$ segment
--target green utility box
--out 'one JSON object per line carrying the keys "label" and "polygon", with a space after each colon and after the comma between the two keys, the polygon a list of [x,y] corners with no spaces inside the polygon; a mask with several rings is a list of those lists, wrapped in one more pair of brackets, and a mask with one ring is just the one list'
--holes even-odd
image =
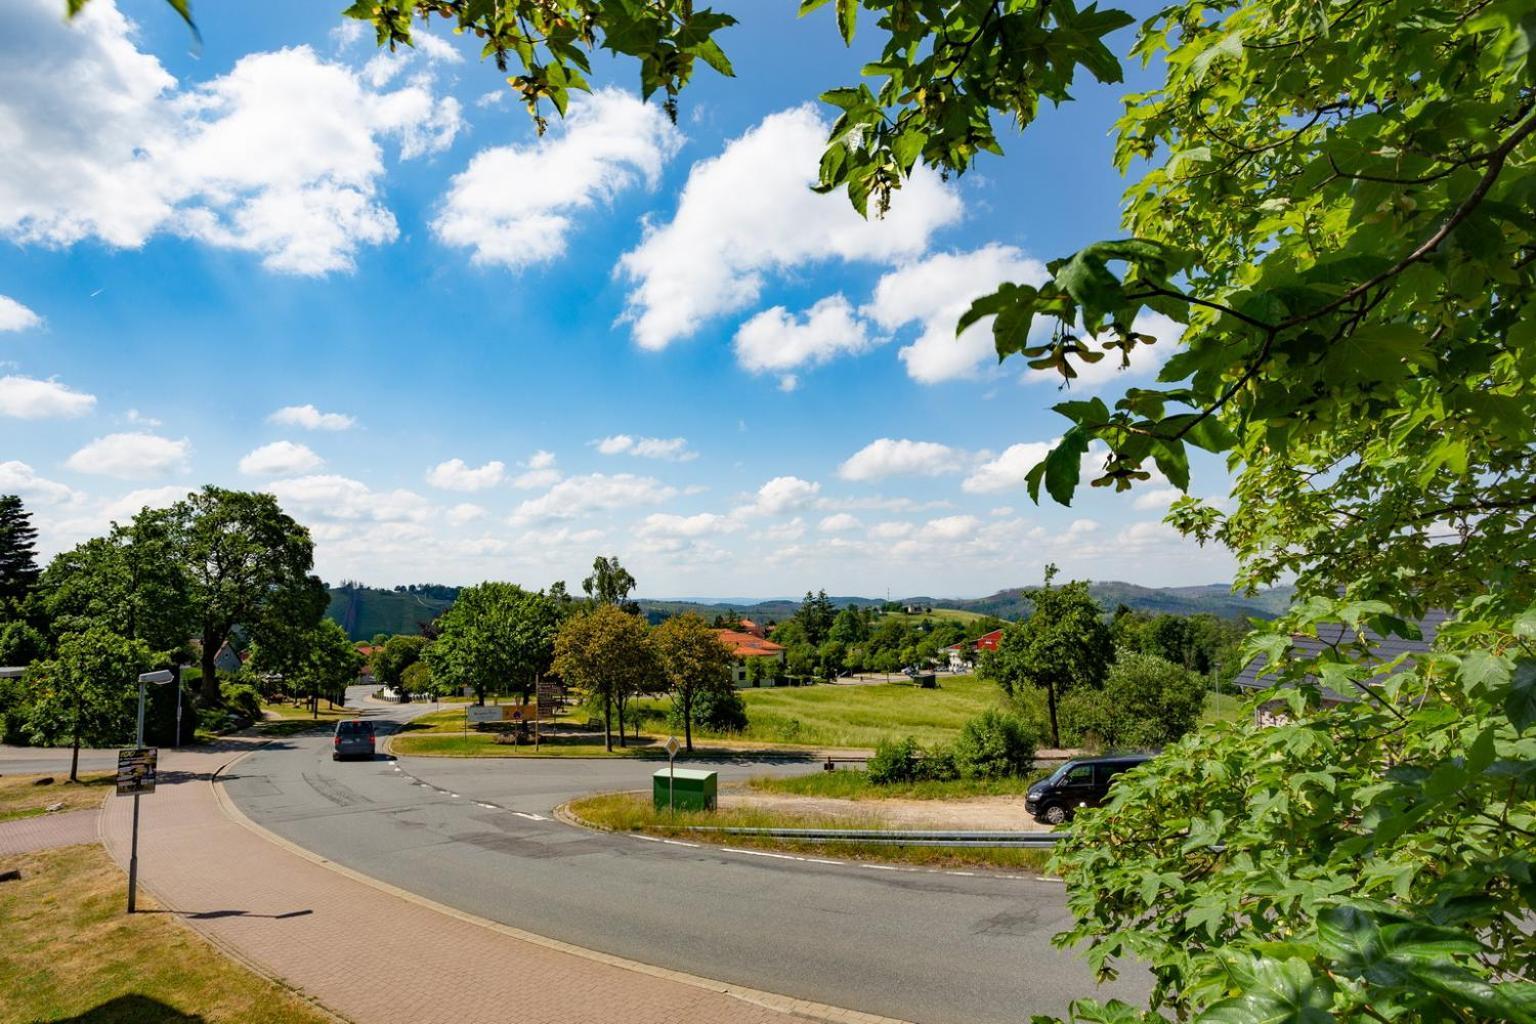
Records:
{"label": "green utility box", "polygon": [[[691,769],[679,769],[671,770],[663,768],[653,774],[653,802],[656,809],[665,810],[671,807],[677,810],[715,810],[717,802],[717,772]],[[669,780],[675,776],[675,792],[670,794],[672,799],[669,804]]]}

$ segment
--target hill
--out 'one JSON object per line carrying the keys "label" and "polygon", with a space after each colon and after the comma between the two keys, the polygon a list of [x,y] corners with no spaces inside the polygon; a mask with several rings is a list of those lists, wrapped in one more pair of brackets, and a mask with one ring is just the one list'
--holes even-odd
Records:
{"label": "hill", "polygon": [[367,640],[378,634],[415,634],[449,607],[457,595],[458,588],[432,585],[405,587],[390,590],[368,587],[353,583],[344,583],[338,587],[330,588],[330,602],[326,615],[341,625],[352,640]]}
{"label": "hill", "polygon": [[[348,582],[331,589],[331,602],[327,612],[354,640],[367,640],[379,633],[412,635],[450,606],[459,588],[429,585],[381,589]],[[1152,588],[1116,581],[1091,582],[1090,591],[1107,613],[1123,604],[1135,611],[1186,615],[1204,613],[1224,618],[1270,618],[1282,612],[1290,600],[1291,588],[1277,588],[1249,597],[1233,593],[1226,583],[1181,587]],[[765,623],[785,621],[799,608],[799,599],[695,599],[640,599],[638,603],[652,624],[689,610],[709,620],[718,615],[737,615]],[[1012,620],[1027,616],[1031,605],[1023,596],[1024,588],[1009,588],[981,598],[905,597],[897,603],[930,607],[934,618],[988,616]],[[835,607],[883,605],[884,599],[853,596],[831,596]]]}

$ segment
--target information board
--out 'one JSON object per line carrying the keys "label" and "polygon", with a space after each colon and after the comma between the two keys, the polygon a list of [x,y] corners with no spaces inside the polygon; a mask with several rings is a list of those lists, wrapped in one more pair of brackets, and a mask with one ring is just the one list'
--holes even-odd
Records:
{"label": "information board", "polygon": [[149,794],[155,791],[157,772],[157,762],[158,748],[132,748],[119,750],[116,783],[117,795]]}

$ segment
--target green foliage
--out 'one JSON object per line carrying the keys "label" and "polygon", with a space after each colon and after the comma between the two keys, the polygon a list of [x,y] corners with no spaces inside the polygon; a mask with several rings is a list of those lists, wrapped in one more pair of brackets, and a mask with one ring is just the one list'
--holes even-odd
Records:
{"label": "green foliage", "polygon": [[15,495],[0,495],[0,621],[4,621],[28,596],[36,585],[40,575],[35,558],[36,530],[20,498]]}
{"label": "green foliage", "polygon": [[550,670],[554,656],[555,634],[572,607],[562,594],[528,591],[511,583],[489,582],[462,590],[455,602],[437,621],[438,637],[422,651],[435,679],[451,689],[468,685],[482,702],[487,694],[515,689],[530,693],[539,675]]}
{"label": "green foliage", "polygon": [[232,715],[248,722],[260,720],[262,716],[261,704],[262,696],[256,688],[249,684],[225,681],[221,683],[221,700],[223,705]]}
{"label": "green foliage", "polygon": [[1030,593],[1035,609],[1028,621],[1007,627],[996,651],[984,653],[980,673],[996,681],[1010,696],[1026,687],[1037,687],[1046,693],[1051,745],[1060,748],[1061,738],[1058,720],[1058,704],[1063,694],[1077,687],[1099,687],[1115,657],[1112,634],[1084,581],[1076,581],[1060,586],[1051,586],[1056,567],[1047,566],[1045,586]]}
{"label": "green foliage", "polygon": [[384,642],[381,649],[373,654],[370,661],[375,679],[382,685],[397,689],[401,686],[404,674],[409,668],[418,663],[428,642],[424,636],[394,636]]}
{"label": "green foliage", "polygon": [[722,712],[731,718],[732,732],[745,727],[745,710],[738,697],[735,702],[740,709],[740,726],[735,724],[728,705],[723,704],[721,696],[733,693],[732,671],[734,656],[704,619],[690,612],[667,620],[650,633],[649,642],[672,695],[673,708],[684,732],[686,749],[692,751],[692,731],[695,720],[710,728],[711,723],[699,716],[696,706],[702,699],[708,699],[712,711]]}
{"label": "green foliage", "polygon": [[[731,687],[720,689],[708,689],[700,691],[692,702],[691,724],[714,735],[731,735],[740,733],[748,727],[748,714],[746,704],[741,695]],[[669,708],[668,723],[673,732],[685,729],[682,706],[675,702]]]}
{"label": "green foliage", "polygon": [[412,695],[423,694],[441,696],[443,691],[427,663],[423,661],[417,661],[407,667],[403,672],[401,678],[401,685],[405,693]]}
{"label": "green foliage", "polygon": [[32,664],[24,677],[26,729],[31,742],[44,745],[101,746],[127,744],[133,740],[137,700],[137,676],[153,666],[153,655],[142,641],[130,640],[96,625],[60,638],[54,658]]}
{"label": "green foliage", "polygon": [[612,750],[611,715],[616,709],[619,716],[621,746],[624,741],[623,726],[624,708],[633,697],[660,689],[660,672],[644,619],[624,611],[617,604],[602,603],[565,619],[555,640],[554,670],[563,678],[567,686],[577,691],[603,710],[606,749]]}
{"label": "green foliage", "polygon": [[882,740],[876,747],[875,754],[867,762],[866,769],[870,781],[878,785],[911,783],[917,778],[917,766],[922,753],[915,739],[907,737],[899,740]]}
{"label": "green foliage", "polygon": [[1032,771],[1037,743],[1035,735],[1019,717],[995,710],[988,710],[965,724],[953,747],[953,759],[959,776],[964,778],[993,779],[1023,776]]}
{"label": "green foliage", "polygon": [[1108,673],[1102,690],[1083,688],[1069,692],[1062,700],[1060,711],[1064,740],[1072,746],[1095,745],[1107,749],[1147,749],[1160,747],[1181,738],[1198,724],[1209,687],[1206,681],[1179,666],[1153,655],[1122,652]]}

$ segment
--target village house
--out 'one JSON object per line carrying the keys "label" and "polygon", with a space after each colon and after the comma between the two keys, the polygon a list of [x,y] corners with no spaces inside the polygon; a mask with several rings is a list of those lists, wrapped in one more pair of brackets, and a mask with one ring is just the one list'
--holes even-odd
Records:
{"label": "village house", "polygon": [[751,685],[761,685],[761,679],[751,679],[748,669],[749,662],[758,659],[770,659],[769,666],[772,670],[768,675],[771,680],[776,680],[781,673],[785,660],[785,648],[761,636],[738,630],[720,629],[715,631],[721,642],[731,649],[734,659],[732,671],[732,682],[735,687],[742,688]]}
{"label": "village house", "polygon": [[999,629],[985,634],[975,640],[965,641],[947,647],[948,667],[951,672],[962,672],[972,665],[981,651],[996,651],[1003,635],[1003,630]]}

